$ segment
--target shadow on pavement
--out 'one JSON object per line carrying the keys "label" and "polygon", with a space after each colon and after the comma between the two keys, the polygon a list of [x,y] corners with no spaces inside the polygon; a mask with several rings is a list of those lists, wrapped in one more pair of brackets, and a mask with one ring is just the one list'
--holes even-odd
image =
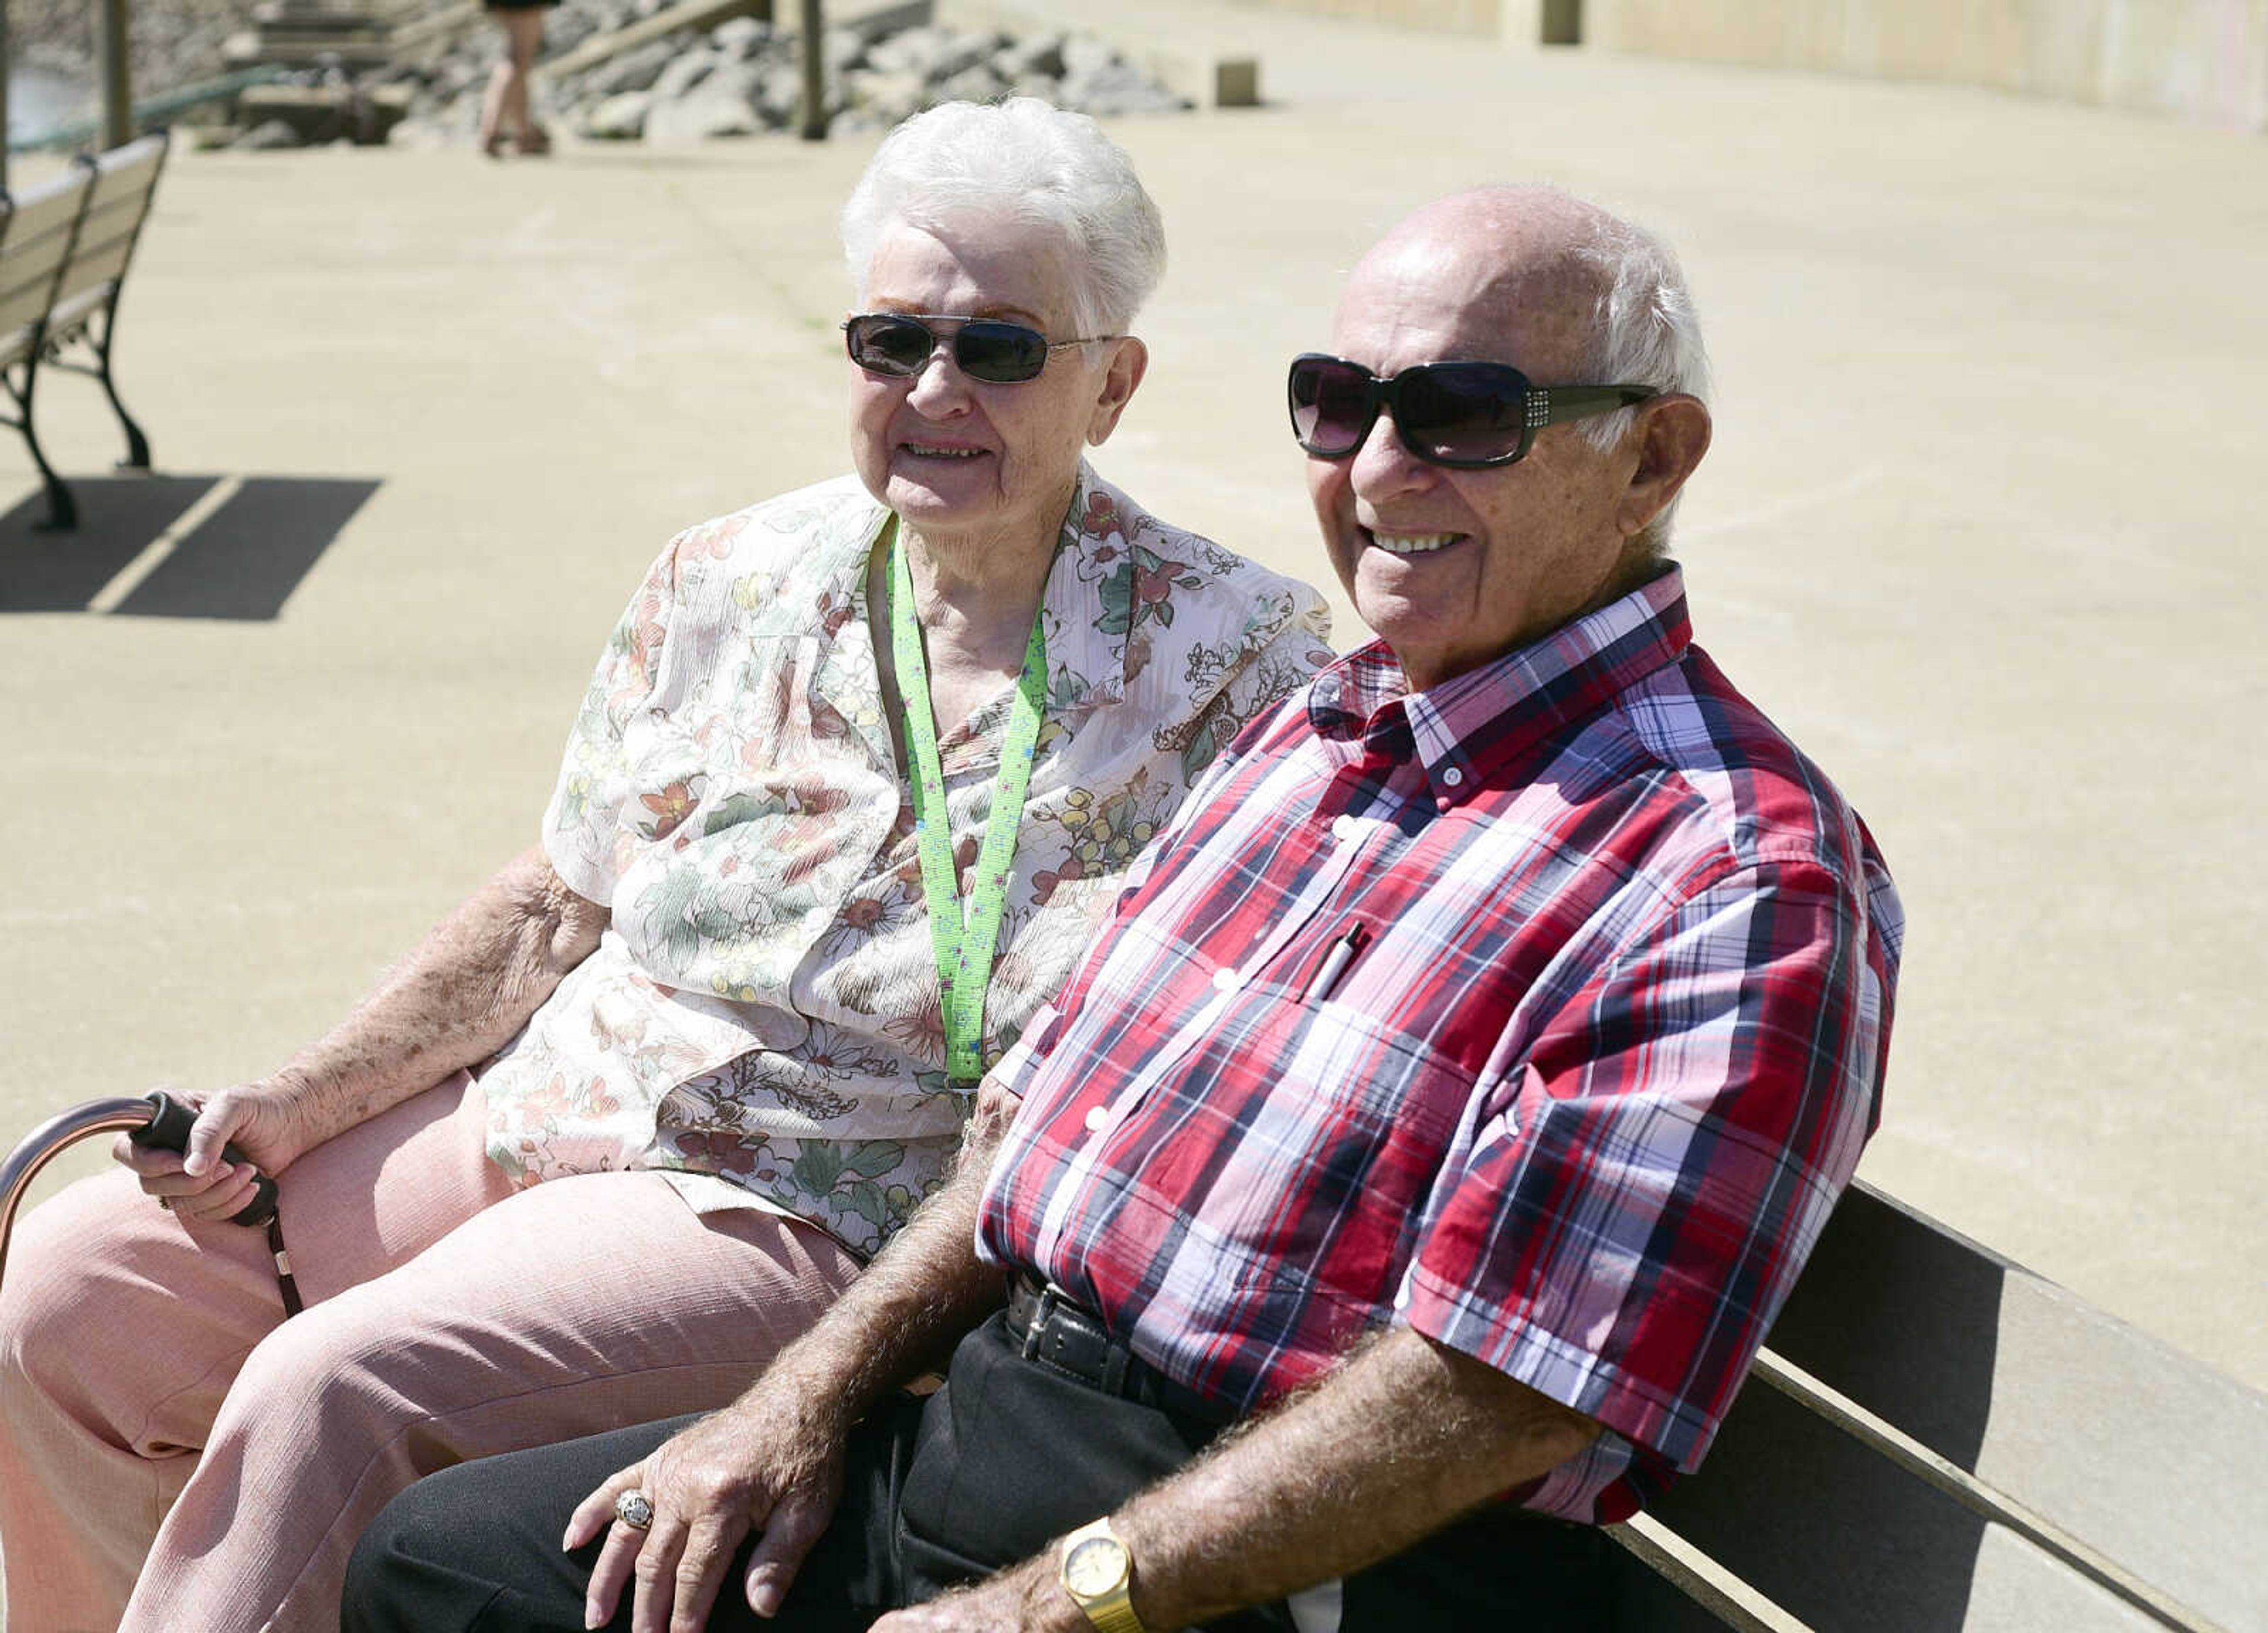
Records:
{"label": "shadow on pavement", "polygon": [[[99,612],[117,615],[247,621],[272,621],[331,543],[379,485],[379,481],[344,478],[158,476],[74,480],[81,519],[73,532],[44,530],[45,499],[35,490],[0,518],[0,613]],[[180,535],[118,596],[104,592],[158,542],[177,531]]]}

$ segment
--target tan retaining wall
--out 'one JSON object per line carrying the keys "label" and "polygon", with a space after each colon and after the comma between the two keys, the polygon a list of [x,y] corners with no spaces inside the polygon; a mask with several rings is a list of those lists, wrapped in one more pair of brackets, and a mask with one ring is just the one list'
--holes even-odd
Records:
{"label": "tan retaining wall", "polygon": [[2249,129],[2268,130],[2268,0],[1242,0],[1246,3],[1535,43],[1579,20],[1582,43],[1605,49],[1712,62],[1976,85],[2077,101],[2138,109]]}
{"label": "tan retaining wall", "polygon": [[2268,128],[2268,0],[1586,0],[1584,42],[1605,48],[1697,59],[1980,85],[2079,101],[2132,107],[2257,129]]}

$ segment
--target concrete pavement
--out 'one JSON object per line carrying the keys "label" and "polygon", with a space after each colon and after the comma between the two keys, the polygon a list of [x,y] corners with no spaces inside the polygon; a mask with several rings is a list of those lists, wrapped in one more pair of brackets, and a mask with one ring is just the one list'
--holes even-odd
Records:
{"label": "concrete pavement", "polygon": [[[1702,643],[1852,794],[1891,857],[1912,916],[1886,1122],[1862,1172],[1880,1184],[2257,1387],[2268,1386],[2261,1033],[2264,659],[2251,469],[2268,329],[2268,155],[2256,138],[1995,94],[1506,48],[1315,18],[1159,1],[1134,15],[1082,0],[1055,9],[1169,51],[1256,50],[1269,107],[1118,125],[1165,210],[1174,265],[1145,323],[1152,378],[1100,465],[1162,513],[1310,578],[1324,576],[1279,406],[1283,360],[1323,339],[1343,271],[1381,230],[1424,197],[1482,180],[1545,176],[1631,210],[1680,246],[1701,302],[1720,379],[1718,443],[1690,494],[1681,535]],[[844,467],[838,320],[848,296],[831,224],[872,137],[813,147],[776,139],[682,153],[570,149],[548,163],[485,164],[469,152],[180,155],[166,179],[121,323],[120,379],[169,474],[375,482],[273,620],[7,609],[34,551],[52,580],[74,545],[0,529],[0,1132],[74,1099],[260,1071],[338,1015],[383,965],[534,829],[588,666],[644,564],[677,526]],[[41,390],[48,447],[68,474],[95,475],[117,452],[98,393],[67,379]],[[27,460],[0,437],[0,506],[35,491]],[[131,496],[94,487],[88,546]],[[166,572],[194,579],[204,546],[190,530]],[[124,609],[144,561],[103,595]]]}

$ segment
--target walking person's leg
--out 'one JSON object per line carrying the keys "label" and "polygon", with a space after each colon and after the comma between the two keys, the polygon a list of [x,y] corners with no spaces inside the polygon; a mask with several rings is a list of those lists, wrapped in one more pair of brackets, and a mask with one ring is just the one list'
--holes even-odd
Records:
{"label": "walking person's leg", "polygon": [[531,73],[544,35],[544,9],[531,4],[502,12],[507,40],[506,65],[509,70],[504,94],[504,119],[515,131],[518,151],[533,156],[549,151],[549,138],[535,121],[531,107]]}
{"label": "walking person's leg", "polygon": [[482,151],[492,158],[501,151],[505,138],[504,135],[507,95],[513,76],[510,11],[490,7],[490,15],[497,20],[503,54],[492,69],[482,95],[478,139]]}

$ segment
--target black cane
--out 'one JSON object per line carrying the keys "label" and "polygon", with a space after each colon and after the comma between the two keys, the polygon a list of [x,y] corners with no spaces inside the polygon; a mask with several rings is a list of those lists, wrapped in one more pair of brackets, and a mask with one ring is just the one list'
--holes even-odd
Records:
{"label": "black cane", "polygon": [[[184,1152],[197,1114],[195,1109],[158,1091],[141,1099],[116,1098],[89,1101],[64,1112],[32,1131],[0,1164],[0,1276],[4,1276],[6,1250],[17,1208],[34,1177],[54,1157],[78,1140],[100,1132],[123,1130],[134,1144]],[[287,1317],[300,1313],[302,1302],[283,1241],[277,1207],[277,1188],[272,1175],[259,1176],[252,1200],[228,1222],[266,1229]],[[232,1142],[225,1146],[223,1159],[234,1166],[249,1160]]]}

